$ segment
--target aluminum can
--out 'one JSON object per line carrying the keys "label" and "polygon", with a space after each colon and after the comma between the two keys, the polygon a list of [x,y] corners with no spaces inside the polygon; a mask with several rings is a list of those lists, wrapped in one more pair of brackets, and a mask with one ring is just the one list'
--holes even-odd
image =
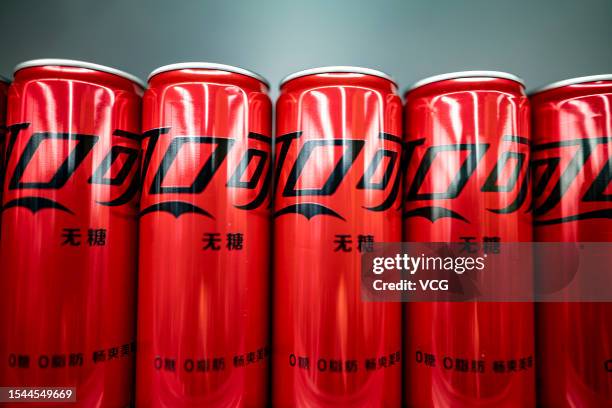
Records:
{"label": "aluminum can", "polygon": [[124,407],[131,403],[134,370],[137,260],[137,213],[141,98],[144,86],[137,78],[116,69],[79,61],[47,59],[29,61],[18,65],[9,91],[8,128],[6,143],[6,175],[3,188],[2,239],[0,245],[0,286],[4,294],[0,297],[0,385],[7,387],[75,387],[77,407]]}
{"label": "aluminum can", "polygon": [[281,82],[280,97],[277,101],[274,224],[273,391],[273,405],[279,407],[399,407],[401,396],[401,304],[362,302],[360,291],[361,255],[378,242],[398,242],[401,238],[401,182],[400,171],[402,109],[395,83],[384,73],[370,69],[351,67],[326,67],[297,72]]}
{"label": "aluminum can", "polygon": [[271,102],[267,94],[268,83],[257,74],[240,68],[210,63],[180,63],[159,68],[151,73],[143,102],[143,183],[140,210],[140,247],[137,379],[137,407],[264,407],[268,401],[269,371],[270,192],[271,172]]}
{"label": "aluminum can", "polygon": [[[520,79],[511,74],[487,71],[469,71],[434,76],[418,82],[407,92],[405,106],[406,170],[403,220],[405,241],[461,243],[467,253],[476,250],[493,251],[505,242],[530,242],[532,238],[528,168],[529,164],[530,122],[529,102]],[[535,405],[534,316],[533,303],[417,302],[406,304],[405,331],[405,379],[406,401],[409,406],[428,407],[526,407]]]}
{"label": "aluminum can", "polygon": [[[612,75],[600,75],[570,79],[554,83],[531,93],[533,112],[533,141],[534,233],[536,242],[612,242],[612,208],[609,186],[612,175]],[[539,404],[544,407],[612,407],[612,304],[597,302],[557,302],[537,304],[537,319]]]}
{"label": "aluminum can", "polygon": [[3,182],[5,169],[4,168],[4,146],[7,129],[6,126],[6,111],[7,107],[6,104],[8,95],[8,91],[10,84],[10,80],[0,75],[0,198],[1,200],[2,188]]}

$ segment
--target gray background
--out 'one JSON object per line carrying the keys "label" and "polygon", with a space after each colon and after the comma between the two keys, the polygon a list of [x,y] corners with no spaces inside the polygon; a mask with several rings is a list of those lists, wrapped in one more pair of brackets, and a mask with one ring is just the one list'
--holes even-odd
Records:
{"label": "gray background", "polygon": [[49,57],[80,59],[121,68],[144,78],[157,66],[180,61],[211,61],[241,66],[259,72],[272,82],[274,97],[280,79],[293,71],[323,65],[357,65],[380,69],[394,76],[402,88],[423,77],[451,71],[473,69],[494,69],[512,72],[524,78],[529,88],[568,77],[612,72],[612,0],[544,0],[470,1],[448,0],[420,1],[351,1],[345,0],[263,1],[229,0],[218,2],[198,0],[3,0],[0,18],[4,39],[0,54],[0,71],[9,77],[15,64],[26,59]]}

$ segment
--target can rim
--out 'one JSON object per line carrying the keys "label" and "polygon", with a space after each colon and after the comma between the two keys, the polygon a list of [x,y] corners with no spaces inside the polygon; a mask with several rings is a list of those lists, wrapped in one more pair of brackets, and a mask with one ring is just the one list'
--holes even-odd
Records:
{"label": "can rim", "polygon": [[3,75],[0,75],[0,82],[4,82],[10,84],[12,81],[7,77]]}
{"label": "can rim", "polygon": [[417,88],[433,83],[451,79],[472,78],[480,77],[508,79],[516,82],[525,87],[524,81],[519,77],[513,74],[501,71],[481,70],[472,70],[470,71],[461,71],[442,74],[432,76],[421,79],[410,86],[403,92],[405,94]]}
{"label": "can rim", "polygon": [[121,70],[114,68],[94,63],[84,61],[68,59],[50,58],[44,58],[42,59],[35,59],[22,62],[16,65],[13,71],[14,75],[18,71],[27,68],[43,66],[59,66],[83,68],[101,72],[109,73],[129,80],[146,90],[146,83],[136,76]]}
{"label": "can rim", "polygon": [[147,80],[150,81],[152,77],[161,73],[171,71],[186,69],[197,69],[220,70],[244,75],[255,79],[263,83],[269,89],[271,84],[261,75],[253,71],[238,67],[224,64],[207,62],[182,62],[180,63],[175,63],[161,66],[153,70],[148,76]]}
{"label": "can rim", "polygon": [[322,67],[319,67],[307,69],[295,72],[284,77],[279,84],[279,88],[289,81],[302,77],[316,74],[337,73],[352,73],[376,76],[388,80],[397,86],[397,83],[393,77],[381,71],[373,69],[354,66],[326,66]]}
{"label": "can rim", "polygon": [[602,81],[612,81],[612,74],[601,74],[597,75],[593,75],[578,77],[571,78],[563,80],[553,82],[543,86],[536,88],[528,93],[532,95],[546,91],[559,88],[566,86],[584,83]]}

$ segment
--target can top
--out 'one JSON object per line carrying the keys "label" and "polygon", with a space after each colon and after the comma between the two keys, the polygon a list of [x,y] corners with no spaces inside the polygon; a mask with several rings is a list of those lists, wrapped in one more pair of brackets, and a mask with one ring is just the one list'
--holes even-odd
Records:
{"label": "can top", "polygon": [[603,74],[601,75],[595,75],[587,76],[572,78],[554,82],[535,89],[529,92],[530,95],[532,95],[546,91],[571,85],[593,82],[602,81],[612,81],[612,74]]}
{"label": "can top", "polygon": [[334,73],[352,73],[376,76],[387,80],[397,85],[396,81],[389,75],[381,71],[367,68],[352,66],[328,66],[324,67],[320,67],[303,70],[292,73],[281,80],[279,87],[282,87],[285,83],[298,78],[311,75]]}
{"label": "can top", "polygon": [[404,94],[418,88],[432,83],[446,80],[466,78],[476,78],[480,77],[487,78],[498,78],[511,80],[520,84],[524,87],[525,85],[523,80],[517,76],[509,73],[498,71],[476,70],[472,71],[463,71],[447,73],[428,77],[420,80],[407,88],[404,92]]}
{"label": "can top", "polygon": [[252,71],[238,67],[223,64],[206,62],[184,62],[182,63],[176,63],[162,66],[155,69],[149,74],[148,78],[149,82],[153,76],[164,72],[187,69],[198,69],[219,70],[244,75],[255,79],[265,84],[268,89],[270,88],[269,82],[262,76]]}
{"label": "can top", "polygon": [[66,59],[46,58],[44,59],[36,59],[23,62],[16,65],[13,72],[15,73],[22,69],[43,66],[58,66],[82,68],[112,74],[127,79],[133,82],[144,89],[146,89],[146,83],[137,77],[133,75],[123,71],[110,67],[93,63],[76,60]]}

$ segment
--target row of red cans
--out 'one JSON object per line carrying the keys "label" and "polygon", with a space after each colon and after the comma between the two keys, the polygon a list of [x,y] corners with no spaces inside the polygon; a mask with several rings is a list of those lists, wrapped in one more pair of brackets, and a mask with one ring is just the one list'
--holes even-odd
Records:
{"label": "row of red cans", "polygon": [[0,386],[76,386],[78,406],[125,407],[134,399],[137,407],[245,406],[364,407],[447,407],[582,406],[612,405],[612,316],[610,304],[430,303],[414,304],[362,303],[360,295],[360,255],[377,242],[419,241],[447,242],[611,241],[609,188],[612,127],[612,76],[588,77],[556,83],[527,97],[521,79],[506,73],[482,71],[451,74],[425,79],[408,90],[404,107],[392,79],[380,71],[348,67],[322,68],[295,73],[283,81],[276,111],[276,138],[272,138],[272,108],[265,79],[250,71],[225,65],[188,63],[162,67],[150,75],[148,87],[129,74],[99,65],[61,60],[37,60],[18,65],[9,93],[4,160],[2,232],[0,243]]}

